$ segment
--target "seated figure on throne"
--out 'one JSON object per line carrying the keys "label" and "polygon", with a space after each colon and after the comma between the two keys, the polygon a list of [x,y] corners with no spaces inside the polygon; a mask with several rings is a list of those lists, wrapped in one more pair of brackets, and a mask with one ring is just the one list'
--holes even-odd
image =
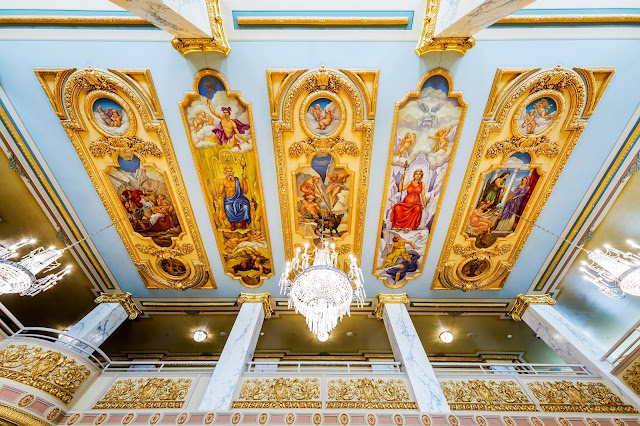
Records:
{"label": "seated figure on throne", "polygon": [[224,212],[231,225],[231,231],[235,230],[238,224],[245,230],[251,222],[251,214],[250,201],[243,195],[248,192],[248,183],[246,175],[242,174],[242,180],[235,176],[232,166],[226,166],[224,169],[225,177],[220,179],[218,192],[221,206],[223,204]]}
{"label": "seated figure on throne", "polygon": [[420,224],[422,217],[422,210],[426,207],[427,203],[424,186],[423,178],[424,172],[419,169],[414,171],[413,180],[405,185],[404,184],[405,174],[403,174],[399,182],[399,192],[408,191],[404,200],[393,205],[390,216],[393,229],[407,229],[416,230]]}

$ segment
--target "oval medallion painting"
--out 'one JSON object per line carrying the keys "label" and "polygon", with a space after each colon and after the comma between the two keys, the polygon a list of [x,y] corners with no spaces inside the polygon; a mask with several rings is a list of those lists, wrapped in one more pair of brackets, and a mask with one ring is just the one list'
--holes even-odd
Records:
{"label": "oval medallion painting", "polygon": [[129,118],[121,105],[114,101],[108,98],[99,98],[94,102],[92,107],[95,119],[99,126],[106,131],[115,135],[121,135],[127,132],[129,128]]}
{"label": "oval medallion painting", "polygon": [[541,97],[531,102],[522,112],[518,120],[518,130],[525,135],[532,135],[540,133],[549,127],[555,117],[557,110],[557,105],[555,100],[550,97]]}
{"label": "oval medallion painting", "polygon": [[308,127],[312,132],[322,136],[328,135],[335,131],[339,122],[339,107],[328,98],[321,97],[312,101],[306,114],[306,123]]}
{"label": "oval medallion painting", "polygon": [[187,274],[188,270],[186,265],[180,261],[176,259],[171,258],[167,258],[160,261],[160,266],[163,271],[169,275],[173,277],[181,277]]}

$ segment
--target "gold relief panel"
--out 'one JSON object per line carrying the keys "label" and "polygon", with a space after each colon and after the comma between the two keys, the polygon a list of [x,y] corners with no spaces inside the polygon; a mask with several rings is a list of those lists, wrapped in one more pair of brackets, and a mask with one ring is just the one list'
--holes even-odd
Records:
{"label": "gold relief panel", "polygon": [[116,380],[101,398],[97,401],[93,407],[94,410],[103,409],[177,409],[182,408],[192,383],[192,379],[179,378],[177,379],[169,378],[153,377],[151,378],[127,379]]}
{"label": "gold relief panel", "polygon": [[227,82],[219,73],[213,70],[202,70],[195,76],[193,87],[195,91],[187,93],[180,103],[180,110],[210,217],[222,263],[226,273],[246,286],[255,288],[274,273],[262,184],[252,115],[251,104],[243,99],[239,92],[231,92]]}
{"label": "gold relief panel", "polygon": [[485,119],[481,125],[432,284],[433,289],[485,290],[502,288],[532,229],[529,223],[536,221],[578,140],[610,77],[612,69],[589,69],[598,76],[588,85],[584,78],[585,73],[559,67],[542,70],[530,69],[498,69],[485,112]]}
{"label": "gold relief panel", "polygon": [[62,100],[66,113],[60,116],[62,124],[85,168],[120,236],[146,286],[150,288],[182,289],[204,287],[215,287],[206,257],[165,122],[157,116],[162,114],[150,74],[147,70],[101,70],[88,68],[70,73],[66,70],[34,70],[57,113],[56,103]]}
{"label": "gold relief panel", "polygon": [[406,384],[402,379],[380,379],[358,378],[356,379],[333,379],[328,381],[328,394],[326,406],[327,409],[400,409],[404,410],[413,409],[417,409],[416,403],[411,401]]}
{"label": "gold relief panel", "polygon": [[296,247],[319,244],[321,237],[321,227],[324,221],[324,238],[336,244],[340,262],[348,260],[348,253],[361,254],[371,154],[378,76],[378,70],[330,70],[323,67],[312,71],[296,70],[267,70],[267,81],[271,107],[275,157],[282,215],[282,223],[286,258],[292,258]]}
{"label": "gold relief panel", "polygon": [[89,364],[84,365],[80,359],[77,360],[56,350],[24,343],[10,344],[0,349],[0,378],[11,380],[29,386],[47,394],[65,404],[69,404],[78,390],[87,382],[94,370]]}
{"label": "gold relief panel", "polygon": [[635,362],[634,364],[625,370],[622,376],[622,379],[624,383],[638,395],[640,396],[640,362]]}
{"label": "gold relief panel", "polygon": [[529,412],[538,410],[535,404],[531,402],[519,384],[512,380],[482,380],[477,380],[460,381],[454,380],[441,380],[440,384],[448,403],[452,410],[469,411],[524,411]]}
{"label": "gold relief panel", "polygon": [[322,409],[322,403],[320,400],[320,386],[318,378],[276,378],[272,379],[260,378],[255,379],[247,379],[243,381],[237,400],[233,401],[231,408],[242,409],[254,409],[258,408],[267,409],[290,409],[294,408],[301,409]]}
{"label": "gold relief panel", "polygon": [[529,389],[545,412],[571,412],[594,413],[626,413],[631,414],[639,412],[632,406],[624,403],[621,398],[609,389],[605,384],[594,381],[564,381],[536,381],[526,383]]}
{"label": "gold relief panel", "polygon": [[436,69],[429,72],[421,79],[415,92],[408,93],[395,107],[390,147],[384,189],[385,198],[382,204],[373,270],[373,274],[383,281],[387,287],[396,288],[404,286],[407,281],[421,276],[435,225],[464,120],[467,106],[461,94],[453,91],[452,76],[445,69]]}

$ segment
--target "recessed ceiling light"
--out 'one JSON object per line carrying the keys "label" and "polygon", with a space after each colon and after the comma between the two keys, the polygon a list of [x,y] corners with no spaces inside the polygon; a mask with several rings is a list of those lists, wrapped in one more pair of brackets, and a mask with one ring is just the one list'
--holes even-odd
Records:
{"label": "recessed ceiling light", "polygon": [[207,337],[207,333],[205,331],[201,330],[198,330],[194,333],[193,337],[196,342],[200,342],[204,341]]}
{"label": "recessed ceiling light", "polygon": [[448,343],[452,342],[453,338],[453,334],[449,331],[443,331],[439,336],[442,342],[443,341],[444,343]]}
{"label": "recessed ceiling light", "polygon": [[329,334],[327,333],[321,333],[317,335],[318,339],[320,342],[324,342],[328,340],[329,336]]}
{"label": "recessed ceiling light", "polygon": [[510,339],[512,338],[512,335],[510,334],[509,333],[506,337]]}
{"label": "recessed ceiling light", "polygon": [[349,331],[345,333],[347,334],[346,335],[350,337],[354,335],[354,333],[350,331]]}
{"label": "recessed ceiling light", "polygon": [[222,332],[219,333],[221,337],[222,336],[227,336],[227,332],[222,331]]}

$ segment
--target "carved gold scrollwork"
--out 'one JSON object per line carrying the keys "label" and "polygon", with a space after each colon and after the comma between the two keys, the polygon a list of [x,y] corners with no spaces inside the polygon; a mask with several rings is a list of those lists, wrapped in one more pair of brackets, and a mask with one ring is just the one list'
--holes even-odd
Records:
{"label": "carved gold scrollwork", "polygon": [[323,138],[313,137],[309,137],[305,140],[293,143],[288,150],[289,156],[293,158],[298,158],[303,155],[308,156],[317,152],[324,153],[330,153],[332,152],[341,155],[349,155],[355,157],[359,155],[360,151],[355,143],[338,136],[338,137]]}
{"label": "carved gold scrollwork", "polygon": [[512,248],[511,244],[500,245],[494,248],[488,248],[478,249],[456,244],[453,249],[454,253],[460,255],[464,258],[468,258],[472,257],[478,259],[487,259],[492,257],[501,255],[507,252]]}
{"label": "carved gold scrollwork", "polygon": [[133,153],[143,155],[149,155],[154,157],[161,158],[163,155],[161,151],[154,143],[143,140],[135,136],[129,137],[107,137],[105,136],[100,139],[92,142],[89,146],[89,150],[92,156],[100,159],[106,155],[116,156],[121,153]]}
{"label": "carved gold scrollwork", "polygon": [[311,93],[322,90],[327,90],[333,92],[338,92],[342,85],[341,81],[337,78],[335,74],[329,72],[325,67],[321,67],[316,73],[309,78],[303,83],[303,87],[307,92]]}
{"label": "carved gold scrollwork", "polygon": [[597,413],[639,413],[634,407],[625,403],[603,383],[591,381],[587,382],[559,381],[550,382],[535,381],[526,384],[539,402],[543,410],[547,412],[574,412]]}
{"label": "carved gold scrollwork", "polygon": [[147,246],[139,244],[136,244],[136,248],[142,252],[160,258],[171,258],[179,256],[183,256],[189,254],[194,251],[194,246],[192,244],[176,245],[171,248],[167,248]]}
{"label": "carved gold scrollwork", "polygon": [[10,345],[0,349],[0,377],[30,386],[52,396],[65,404],[69,403],[78,389],[86,382],[91,373],[87,367],[78,363],[73,359],[69,359],[59,352],[29,345],[22,344],[20,345]]}
{"label": "carved gold scrollwork", "polygon": [[340,379],[330,380],[328,384],[328,399],[326,404],[326,408],[331,409],[417,409],[416,403],[411,401],[404,381],[400,379],[377,379],[359,378],[357,379]]}
{"label": "carved gold scrollwork", "polygon": [[156,377],[151,378],[129,379],[118,380],[110,386],[107,391],[93,407],[93,409],[156,409],[171,408],[175,409],[182,408],[192,382],[192,380],[183,378],[175,379],[167,379]]}
{"label": "carved gold scrollwork", "polygon": [[233,402],[231,408],[261,408],[268,409],[275,408],[279,409],[288,408],[322,408],[322,404],[320,400],[320,391],[319,380],[315,378],[294,379],[288,378],[276,378],[274,379],[249,379],[244,381],[237,400]]}
{"label": "carved gold scrollwork", "polygon": [[631,367],[626,370],[623,376],[623,379],[626,383],[636,394],[640,395],[640,362],[635,362]]}
{"label": "carved gold scrollwork", "polygon": [[512,137],[503,141],[497,142],[490,146],[485,155],[488,158],[495,158],[500,154],[504,157],[508,157],[511,153],[518,152],[529,152],[538,155],[545,155],[549,157],[554,157],[558,155],[559,148],[557,143],[549,140],[548,137],[543,135],[538,137]]}
{"label": "carved gold scrollwork", "polygon": [[478,380],[460,381],[451,380],[447,381],[442,381],[440,384],[451,409],[455,410],[472,411],[538,411],[534,403],[532,403],[522,389],[515,381],[507,380]]}

